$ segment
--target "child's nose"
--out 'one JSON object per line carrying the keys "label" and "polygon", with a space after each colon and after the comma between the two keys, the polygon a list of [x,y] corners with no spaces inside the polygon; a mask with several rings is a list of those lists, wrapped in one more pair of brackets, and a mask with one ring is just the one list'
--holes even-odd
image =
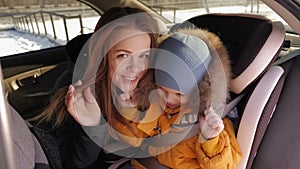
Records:
{"label": "child's nose", "polygon": [[166,98],[166,102],[169,104],[174,104],[176,102],[176,98],[171,94],[167,94]]}

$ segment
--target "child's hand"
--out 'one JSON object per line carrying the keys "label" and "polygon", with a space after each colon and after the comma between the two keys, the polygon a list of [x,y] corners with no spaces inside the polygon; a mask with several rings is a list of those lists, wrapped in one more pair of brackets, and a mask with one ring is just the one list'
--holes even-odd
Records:
{"label": "child's hand", "polygon": [[[65,98],[65,104],[67,107],[67,109],[71,116],[80,124],[84,126],[95,126],[99,124],[100,124],[101,112],[101,111],[95,98],[91,92],[90,87],[85,88],[82,93],[75,93],[75,89],[73,85],[70,85],[67,94]],[[82,82],[80,81],[75,84],[77,86],[81,86]]]}
{"label": "child's hand", "polygon": [[200,128],[201,132],[199,136],[199,140],[201,140],[200,142],[213,138],[219,135],[224,128],[224,126],[223,122],[221,118],[212,108],[209,108],[204,111],[204,116],[200,117]]}

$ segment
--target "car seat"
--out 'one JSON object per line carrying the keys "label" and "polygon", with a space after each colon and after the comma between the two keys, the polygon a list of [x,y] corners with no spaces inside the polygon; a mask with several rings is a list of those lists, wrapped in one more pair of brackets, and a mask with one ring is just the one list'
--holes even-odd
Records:
{"label": "car seat", "polygon": [[72,84],[72,78],[74,66],[79,54],[80,54],[81,50],[90,37],[91,37],[92,33],[88,33],[90,34],[82,34],[75,37],[68,42],[67,43],[65,49],[65,54],[67,58],[68,66],[65,72],[59,76],[54,86],[52,93],[53,93],[58,89],[64,86],[68,86],[68,85]]}
{"label": "car seat", "polygon": [[[283,59],[292,56],[290,60],[284,62],[276,67],[276,69],[281,69],[281,76],[277,83],[276,76],[271,76],[270,82],[273,82],[274,87],[270,91],[271,95],[262,102],[255,102],[259,97],[256,95],[264,90],[258,90],[252,93],[251,97],[248,101],[246,106],[250,108],[254,104],[263,108],[263,109],[258,112],[261,112],[261,117],[256,119],[257,123],[257,127],[250,153],[246,168],[264,169],[265,168],[285,168],[290,169],[299,168],[300,164],[298,159],[300,158],[299,143],[299,135],[297,134],[297,130],[300,126],[299,119],[299,104],[297,99],[300,95],[300,91],[297,83],[300,81],[300,70],[298,65],[300,64],[300,51],[299,49],[288,54],[288,56],[282,56]],[[243,130],[240,126],[241,132],[245,132],[247,127],[246,120],[248,124],[249,119],[243,116],[245,123]],[[251,112],[246,107],[244,113],[251,114]]]}
{"label": "car seat", "polygon": [[237,138],[242,151],[243,157],[238,167],[239,169],[250,168],[257,149],[266,128],[266,123],[258,122],[269,118],[279,96],[282,85],[284,71],[280,66],[270,67],[277,58],[281,51],[285,36],[285,30],[283,24],[279,22],[274,22],[262,16],[249,14],[208,14],[191,18],[180,25],[176,25],[176,29],[184,27],[196,27],[208,30],[217,34],[224,43],[228,50],[232,63],[232,69],[234,76],[230,85],[232,100],[241,99],[237,103],[236,107],[241,117],[237,132]]}
{"label": "car seat", "polygon": [[49,155],[47,147],[44,146],[49,144],[49,142],[42,142],[32,129],[34,127],[28,122],[21,117],[20,113],[15,110],[13,106],[8,103],[7,99],[3,96],[1,100],[2,104],[1,112],[2,116],[0,126],[1,131],[0,133],[1,137],[0,142],[0,148],[1,156],[0,164],[1,168],[16,169],[14,168],[23,169],[33,168],[36,169],[62,169],[61,164],[60,157],[58,148],[56,152],[56,147],[51,147],[53,153]]}
{"label": "car seat", "polygon": [[[242,92],[246,87],[255,82],[257,78],[261,77],[271,65],[278,55],[283,42],[282,35],[284,35],[282,24],[278,22],[274,22],[260,15],[246,14],[207,14],[194,17],[176,26],[177,28],[190,27],[196,27],[209,30],[219,36],[228,50],[232,65],[232,69],[234,76],[231,86],[232,93],[238,94]],[[280,34],[280,36],[272,36],[275,34]]]}

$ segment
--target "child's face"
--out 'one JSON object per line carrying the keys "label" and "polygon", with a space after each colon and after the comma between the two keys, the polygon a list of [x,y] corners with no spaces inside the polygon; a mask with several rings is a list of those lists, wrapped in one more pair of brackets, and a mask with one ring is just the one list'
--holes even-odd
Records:
{"label": "child's face", "polygon": [[161,86],[158,86],[158,95],[163,98],[163,100],[166,102],[166,106],[169,108],[175,108],[184,105],[188,103],[189,95],[187,94],[180,93],[179,91],[169,88]]}

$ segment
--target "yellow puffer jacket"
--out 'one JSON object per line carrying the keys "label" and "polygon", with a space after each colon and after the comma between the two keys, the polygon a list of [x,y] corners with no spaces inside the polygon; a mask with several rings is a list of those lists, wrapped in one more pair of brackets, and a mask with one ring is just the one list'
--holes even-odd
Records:
{"label": "yellow puffer jacket", "polygon": [[[198,143],[198,135],[195,136],[187,140],[181,142],[174,146],[164,147],[159,147],[149,146],[149,154],[152,154],[160,163],[172,168],[185,169],[183,168],[192,169],[235,169],[241,158],[241,152],[235,136],[235,132],[232,123],[229,119],[225,118],[223,120],[225,128],[218,137],[216,137],[203,143]],[[187,125],[192,124],[197,120],[196,116],[188,110],[180,110],[180,107],[172,110],[168,109],[162,113],[163,102],[161,100],[157,103],[153,103],[143,119],[142,119],[138,125],[130,126],[140,130],[141,135],[155,136],[159,133],[172,133],[181,132],[180,128],[173,126],[179,126],[184,123]],[[121,131],[122,134],[113,134],[114,138],[125,142],[135,147],[139,147],[144,139],[146,137],[140,138],[135,138],[130,130],[127,126],[121,124],[116,120],[115,126],[118,126],[122,128],[115,128],[115,130]],[[145,166],[134,160],[131,163],[134,168],[145,168]],[[127,113],[131,115],[136,114],[135,116],[130,116],[136,118],[138,114],[136,110],[127,108]]]}

